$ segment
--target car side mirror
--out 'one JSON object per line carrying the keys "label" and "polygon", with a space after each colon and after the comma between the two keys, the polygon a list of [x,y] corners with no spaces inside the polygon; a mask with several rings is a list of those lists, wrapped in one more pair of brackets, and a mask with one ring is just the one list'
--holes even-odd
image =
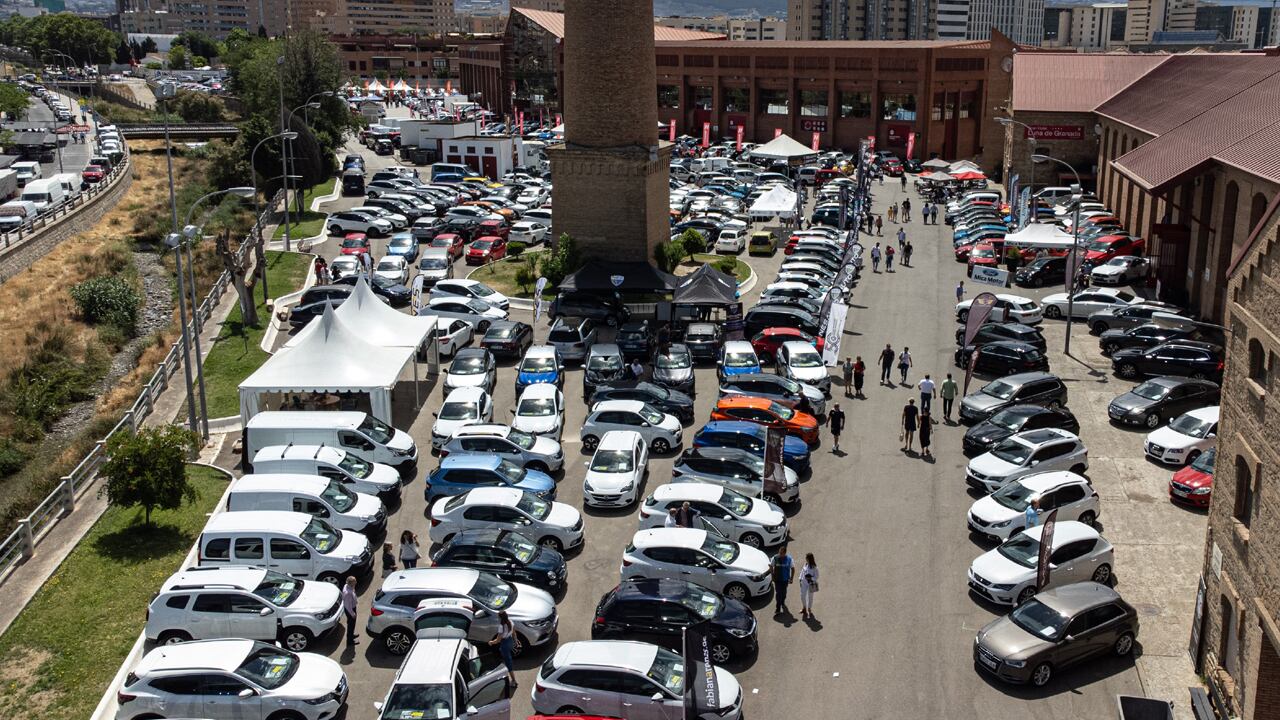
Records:
{"label": "car side mirror", "polygon": [[467,714],[473,716],[478,713],[478,709],[472,705],[467,706]]}
{"label": "car side mirror", "polygon": [[373,705],[376,711],[381,712],[383,708],[384,703],[380,701],[374,701]]}
{"label": "car side mirror", "polygon": [[270,615],[274,613],[273,609],[269,607],[263,607],[260,611],[260,616],[265,617]]}
{"label": "car side mirror", "polygon": [[478,619],[486,616],[487,612],[485,609],[481,608],[474,611],[474,617]]}
{"label": "car side mirror", "polygon": [[1031,462],[1031,466],[1034,467],[1038,465],[1040,461],[1038,460],[1032,460]]}
{"label": "car side mirror", "polygon": [[654,693],[650,699],[654,702],[661,702],[666,698],[660,693]]}
{"label": "car side mirror", "polygon": [[249,698],[255,696],[256,692],[250,688],[245,688],[238,693],[239,698]]}
{"label": "car side mirror", "polygon": [[1064,642],[1072,642],[1076,639],[1074,635],[1068,635],[1064,637]]}
{"label": "car side mirror", "polygon": [[731,519],[732,519],[730,515],[726,514],[721,518],[726,521],[731,521]]}
{"label": "car side mirror", "polygon": [[[432,412],[432,416],[438,418],[438,412]],[[514,413],[514,410],[513,411]]]}

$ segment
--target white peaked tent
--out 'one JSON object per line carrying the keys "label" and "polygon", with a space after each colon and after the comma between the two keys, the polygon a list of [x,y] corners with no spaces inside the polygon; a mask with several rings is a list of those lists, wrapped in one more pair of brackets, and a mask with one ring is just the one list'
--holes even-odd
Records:
{"label": "white peaked tent", "polygon": [[358,392],[368,394],[373,415],[387,422],[392,422],[392,390],[406,366],[413,362],[415,351],[414,347],[381,347],[364,340],[359,333],[337,317],[331,308],[326,308],[321,317],[314,320],[300,333],[291,347],[282,348],[239,386],[241,418],[245,423],[262,409],[261,402],[265,394]]}
{"label": "white peaked tent", "polygon": [[762,158],[787,161],[788,162],[799,161],[819,155],[809,147],[797,141],[785,134],[782,134],[765,144],[752,149],[749,153],[753,159]]}
{"label": "white peaked tent", "polygon": [[[435,325],[435,316],[414,316],[394,310],[379,298],[369,286],[364,277],[357,280],[351,294],[333,313],[344,326],[357,329],[361,338],[370,344],[385,348],[407,347],[416,349],[426,343]],[[306,334],[305,330],[286,342],[285,348],[292,348],[303,342]]]}
{"label": "white peaked tent", "polygon": [[402,79],[400,79],[392,85],[390,89],[394,91],[401,92],[406,92],[411,90],[411,87]]}
{"label": "white peaked tent", "polygon": [[951,163],[947,171],[954,174],[969,171],[976,171],[981,172],[981,168],[974,162],[966,160],[962,160]]}
{"label": "white peaked tent", "polygon": [[380,93],[388,89],[376,78],[366,85],[366,90],[371,93]]}
{"label": "white peaked tent", "polygon": [[1058,249],[1069,248],[1074,245],[1074,237],[1054,224],[1042,223],[1032,223],[1020,231],[1008,234],[1004,241],[1006,245],[1035,249]]}
{"label": "white peaked tent", "polygon": [[778,216],[789,218],[795,214],[797,197],[795,192],[781,185],[775,185],[756,200],[752,205],[749,212],[754,217],[768,218]]}

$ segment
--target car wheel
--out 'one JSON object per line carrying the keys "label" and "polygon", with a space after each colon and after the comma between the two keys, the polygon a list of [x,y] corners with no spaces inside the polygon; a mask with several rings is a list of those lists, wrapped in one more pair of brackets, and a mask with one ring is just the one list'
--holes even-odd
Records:
{"label": "car wheel", "polygon": [[583,715],[585,711],[575,706],[563,706],[557,710],[557,714],[562,715]]}
{"label": "car wheel", "polygon": [[763,547],[763,543],[762,538],[758,535],[754,533],[748,533],[741,536],[740,541],[741,543],[758,549]]}
{"label": "car wheel", "polygon": [[337,586],[341,584],[342,580],[337,573],[329,572],[319,574],[318,580]]}
{"label": "car wheel", "polygon": [[1060,319],[1063,315],[1062,310],[1055,305],[1049,305],[1044,308],[1044,316],[1051,319]]}
{"label": "car wheel", "polygon": [[306,720],[304,716],[294,711],[290,711],[286,710],[275,713],[267,717],[267,720]]}
{"label": "car wheel", "polygon": [[726,587],[724,591],[725,596],[744,602],[748,599],[748,591],[746,587],[740,583],[732,583]]}
{"label": "car wheel", "polygon": [[1087,469],[1085,465],[1079,463],[1072,466],[1070,470],[1071,472],[1079,475],[1083,475]]}
{"label": "car wheel", "polygon": [[1036,666],[1031,675],[1031,683],[1037,687],[1042,687],[1048,683],[1052,676],[1052,668],[1050,664],[1046,662]]}
{"label": "car wheel", "polygon": [[1093,581],[1104,585],[1108,583],[1111,577],[1111,566],[1104,563],[1096,568],[1091,578]]}
{"label": "car wheel", "polygon": [[1040,277],[1036,277],[1031,280],[1031,286],[1038,288],[1044,286],[1044,280]]}
{"label": "car wheel", "polygon": [[967,309],[959,312],[958,315],[958,320],[963,323],[967,321],[969,315],[969,311]]}
{"label": "car wheel", "polygon": [[393,627],[383,634],[383,644],[385,649],[391,654],[397,656],[402,656],[408,653],[415,640],[415,635],[405,628],[397,627]]}
{"label": "car wheel", "polygon": [[587,435],[582,438],[582,444],[585,450],[593,453],[599,442],[598,438],[592,435]]}
{"label": "car wheel", "polygon": [[159,637],[158,641],[160,645],[170,645],[189,641],[193,638],[189,634],[183,631],[175,631],[163,632]]}
{"label": "car wheel", "polygon": [[477,323],[477,331],[481,333],[486,333],[490,326],[491,322],[487,320],[483,320]]}
{"label": "car wheel", "polygon": [[1149,413],[1144,420],[1146,427],[1153,429],[1158,428],[1161,423],[1161,418],[1159,413]]}
{"label": "car wheel", "polygon": [[661,455],[668,453],[670,449],[670,445],[666,439],[658,438],[652,442],[651,447],[654,453]]}
{"label": "car wheel", "polygon": [[1113,648],[1115,655],[1121,657],[1127,656],[1133,651],[1134,638],[1131,633],[1124,633],[1115,640]]}
{"label": "car wheel", "polygon": [[1188,454],[1186,458],[1185,464],[1189,465],[1194,462],[1201,455],[1200,451],[1196,450]]}
{"label": "car wheel", "polygon": [[1137,376],[1137,367],[1132,363],[1122,363],[1117,369],[1117,373],[1124,378],[1133,378]]}
{"label": "car wheel", "polygon": [[539,541],[539,545],[559,552],[563,551],[563,544],[556,538],[552,536],[548,536],[543,538]]}
{"label": "car wheel", "polygon": [[1109,325],[1105,322],[1096,322],[1091,325],[1091,330],[1095,335],[1100,335],[1109,329]]}
{"label": "car wheel", "polygon": [[535,461],[528,464],[526,467],[533,470],[546,474],[550,474],[550,468],[544,463],[539,461]]}
{"label": "car wheel", "polygon": [[1093,526],[1096,521],[1096,514],[1092,511],[1087,511],[1078,516],[1078,522],[1086,525]]}
{"label": "car wheel", "polygon": [[1031,599],[1036,593],[1036,588],[1030,586],[1023,589],[1017,596],[1015,604],[1019,606]]}
{"label": "car wheel", "polygon": [[713,642],[710,646],[709,650],[711,659],[718,665],[722,665],[732,660],[733,654],[728,645],[722,642]]}
{"label": "car wheel", "polygon": [[288,650],[295,652],[301,652],[306,650],[309,646],[312,640],[311,633],[304,628],[297,627],[283,629],[280,637],[281,641]]}
{"label": "car wheel", "polygon": [[1202,372],[1195,372],[1190,375],[1191,379],[1202,380],[1207,379],[1207,375]]}

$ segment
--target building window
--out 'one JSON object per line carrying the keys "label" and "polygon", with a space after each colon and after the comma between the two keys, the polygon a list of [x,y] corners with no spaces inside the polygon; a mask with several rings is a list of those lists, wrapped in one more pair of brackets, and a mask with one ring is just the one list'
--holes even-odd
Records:
{"label": "building window", "polygon": [[722,90],[723,108],[724,112],[738,112],[745,113],[750,111],[750,93],[748,89],[742,88],[727,87]]}
{"label": "building window", "polygon": [[800,111],[801,116],[819,116],[824,117],[828,115],[828,93],[824,90],[803,90],[799,91]]}
{"label": "building window", "polygon": [[890,94],[882,96],[882,107],[881,116],[883,120],[914,121],[916,117],[916,99],[914,94]]}
{"label": "building window", "polygon": [[840,117],[867,118],[871,116],[871,96],[870,92],[852,91],[841,91],[839,95],[840,101]]}
{"label": "building window", "polygon": [[658,85],[657,92],[658,106],[662,108],[679,109],[679,88],[675,86],[665,85]]}
{"label": "building window", "polygon": [[468,146],[466,151],[468,155],[472,155],[476,154],[476,150],[474,146]]}
{"label": "building window", "polygon": [[493,155],[495,150],[491,147],[485,147],[484,150],[484,154],[489,155]]}
{"label": "building window", "polygon": [[1253,480],[1248,462],[1242,456],[1237,456],[1235,462],[1235,478],[1236,484],[1235,491],[1234,518],[1246,527],[1250,526],[1254,503]]}
{"label": "building window", "polygon": [[692,91],[693,98],[692,103],[694,109],[709,110],[713,110],[713,88],[709,86],[693,86]]}
{"label": "building window", "polygon": [[976,103],[976,97],[975,93],[966,91],[960,94],[959,109],[959,119],[966,119],[977,116]]}
{"label": "building window", "polygon": [[656,64],[660,66],[678,66],[679,62],[679,59],[677,55],[663,54],[656,55]]}
{"label": "building window", "polygon": [[934,93],[931,108],[931,121],[941,121],[943,118],[943,109],[945,102],[945,93]]}
{"label": "building window", "polygon": [[1265,212],[1268,202],[1266,197],[1263,193],[1259,192],[1252,197],[1248,230],[1251,235],[1261,220]]}
{"label": "building window", "polygon": [[1249,340],[1248,347],[1248,364],[1249,378],[1265,388],[1266,382],[1266,353],[1261,343],[1258,339],[1254,338]]}
{"label": "building window", "polygon": [[778,115],[785,115],[789,114],[789,103],[788,92],[785,90],[777,90],[761,89],[759,92],[759,98],[760,106],[763,110],[763,114]]}

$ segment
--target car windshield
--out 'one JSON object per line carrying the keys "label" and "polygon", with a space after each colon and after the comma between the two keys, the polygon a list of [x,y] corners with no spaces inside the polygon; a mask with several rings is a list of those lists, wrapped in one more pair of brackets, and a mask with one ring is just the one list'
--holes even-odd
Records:
{"label": "car windshield", "polygon": [[656,656],[650,669],[646,673],[649,678],[656,682],[674,696],[679,697],[683,694],[684,676],[684,660],[678,655],[664,648],[658,648]]}
{"label": "car windshield", "polygon": [[661,424],[664,418],[664,414],[658,411],[646,404],[639,411],[640,416],[651,425],[657,426]]}
{"label": "car windshield", "polygon": [[735,543],[723,540],[718,540],[709,533],[701,548],[703,552],[711,556],[721,563],[726,565],[730,564],[738,557],[739,553],[738,547]]}
{"label": "car windshield", "polygon": [[342,245],[343,248],[356,248],[363,247],[366,241],[362,238],[349,238],[343,240]]}
{"label": "car windshield", "polygon": [[301,593],[303,581],[275,571],[267,570],[262,582],[253,591],[255,595],[278,607],[286,607],[292,604]]}
{"label": "car windshield", "polygon": [[393,687],[382,708],[381,719],[386,720],[433,720],[437,718],[451,718],[455,716],[452,709],[452,684],[401,684],[397,683]]}
{"label": "car windshield", "polygon": [[338,546],[342,533],[318,518],[313,518],[301,535],[302,539],[322,554],[327,554]]}
{"label": "car windshield", "polygon": [[631,472],[634,468],[632,453],[624,450],[598,450],[593,458],[590,468],[592,472],[609,473],[620,473]]}
{"label": "car windshield", "polygon": [[537,373],[552,372],[556,370],[557,366],[555,359],[550,357],[540,356],[538,357],[527,357],[522,360],[518,371],[528,373]]}
{"label": "car windshield", "polygon": [[795,353],[791,357],[790,366],[800,368],[807,368],[822,367],[823,363],[820,355],[815,352],[804,351]]}
{"label": "car windshield", "polygon": [[769,412],[784,421],[790,421],[795,415],[795,411],[778,403],[771,402],[769,406]]}
{"label": "car windshield", "polygon": [[723,488],[718,504],[733,514],[739,516],[744,516],[748,514],[752,506],[751,499],[731,489]]}
{"label": "car windshield", "polygon": [[1086,243],[1086,247],[1088,250],[1101,251],[1107,251],[1115,241],[1111,240],[1106,240],[1098,239]]}
{"label": "car windshield", "polygon": [[515,587],[488,573],[479,573],[476,582],[467,595],[491,610],[497,610],[505,608],[514,603],[518,592]]}
{"label": "car windshield", "polygon": [[528,493],[524,493],[518,502],[516,507],[537,520],[545,520],[550,513],[552,506],[550,502],[543,500],[532,494]]}
{"label": "car windshield", "polygon": [[360,424],[358,429],[371,439],[380,444],[387,444],[394,436],[396,430],[386,423],[370,415],[366,415],[364,420]]}
{"label": "car windshield", "polygon": [[1015,394],[1019,387],[1002,380],[996,380],[984,386],[981,390],[982,393],[1003,400],[1007,400]]}
{"label": "car windshield", "polygon": [[454,359],[449,369],[449,374],[468,375],[485,373],[486,365],[484,356],[459,356]]}
{"label": "car windshield", "polygon": [[491,308],[489,305],[481,301],[471,299],[464,302],[467,307],[476,313],[482,314]]}
{"label": "car windshield", "polygon": [[419,270],[443,270],[449,268],[449,262],[443,258],[423,258],[419,263]]}
{"label": "car windshield", "polygon": [[1162,384],[1148,381],[1141,384],[1133,389],[1131,392],[1140,397],[1151,400],[1161,400],[1169,394],[1170,388]]}
{"label": "car windshield", "polygon": [[1013,432],[1017,432],[1025,423],[1030,416],[1024,412],[1006,409],[997,413],[990,418],[990,422],[994,425],[1003,429]]}
{"label": "car windshield", "polygon": [[714,331],[710,330],[691,330],[686,332],[685,339],[688,341],[697,341],[701,342],[706,341],[714,341],[715,337]]}
{"label": "car windshield", "polygon": [[1010,616],[1011,621],[1018,627],[1035,636],[1054,641],[1060,638],[1068,622],[1068,618],[1064,617],[1055,610],[1033,598],[1015,609]]}
{"label": "car windshield", "polygon": [[330,480],[329,484],[322,493],[322,497],[336,510],[341,513],[345,513],[356,505],[357,497],[353,494],[347,491],[341,484],[336,481]]}
{"label": "car windshield", "polygon": [[489,249],[492,245],[492,241],[482,240],[476,240],[471,245],[472,249],[485,250]]}
{"label": "car windshield", "polygon": [[1002,442],[993,448],[991,452],[994,456],[1011,464],[1021,466],[1025,464],[1032,454],[1032,448],[1029,446],[1011,439]]}
{"label": "car windshield", "polygon": [[438,236],[432,240],[431,247],[436,248],[450,248],[454,243],[454,238],[449,236]]}
{"label": "car windshield", "polygon": [[477,403],[470,401],[462,402],[445,402],[438,414],[438,418],[442,420],[470,420],[477,419],[479,416]]}
{"label": "car windshield", "polygon": [[368,477],[372,472],[372,463],[359,458],[351,454],[346,454],[338,464],[339,468],[352,477],[358,479],[362,479]]}
{"label": "car windshield", "polygon": [[538,547],[522,535],[512,532],[505,532],[497,543],[496,547],[509,553],[519,562],[525,564],[529,563],[537,553]]}
{"label": "car windshield", "polygon": [[1180,416],[1170,423],[1169,428],[1181,434],[1194,438],[1203,438],[1207,436],[1214,423],[1212,420],[1198,418],[1188,413]]}
{"label": "car windshield", "polygon": [[588,365],[589,370],[607,371],[618,370],[622,368],[622,357],[615,355],[592,355],[589,360]]}
{"label": "car windshield", "polygon": [[1019,482],[1015,481],[993,494],[992,498],[1001,505],[1007,508],[1023,512],[1034,492]]}
{"label": "car windshield", "polygon": [[555,406],[554,401],[548,398],[532,398],[520,400],[516,415],[527,417],[543,417],[555,415]]}
{"label": "car windshield", "polygon": [[511,428],[507,435],[507,439],[522,449],[527,450],[532,449],[535,443],[536,439],[533,435]]}
{"label": "car windshield", "polygon": [[525,469],[507,460],[502,460],[496,468],[496,471],[509,481],[512,484],[516,484],[522,481],[526,475]]}
{"label": "car windshield", "polygon": [[1216,453],[1215,449],[1212,449],[1200,455],[1191,463],[1191,467],[1196,470],[1211,475],[1214,473],[1215,459]]}
{"label": "car windshield", "polygon": [[711,619],[718,615],[723,604],[721,599],[707,590],[691,583],[686,586],[685,592],[678,600],[680,604],[697,614],[704,619]]}
{"label": "car windshield", "polygon": [[297,671],[300,661],[298,656],[286,650],[255,642],[255,648],[235,671],[236,674],[263,688],[276,689],[287,683]]}
{"label": "car windshield", "polygon": [[758,361],[754,353],[740,352],[731,352],[726,354],[724,365],[727,367],[754,367],[758,366]]}
{"label": "car windshield", "polygon": [[656,367],[663,369],[681,369],[693,367],[690,355],[686,352],[681,351],[671,352],[671,353],[658,355],[656,359]]}
{"label": "car windshield", "polygon": [[480,282],[475,282],[477,283],[471,286],[471,292],[478,297],[487,297],[495,294],[496,292],[494,289]]}
{"label": "car windshield", "polygon": [[999,554],[1019,565],[1029,568],[1033,568],[1037,566],[1040,542],[1023,532],[1015,536],[1001,545],[997,550]]}

